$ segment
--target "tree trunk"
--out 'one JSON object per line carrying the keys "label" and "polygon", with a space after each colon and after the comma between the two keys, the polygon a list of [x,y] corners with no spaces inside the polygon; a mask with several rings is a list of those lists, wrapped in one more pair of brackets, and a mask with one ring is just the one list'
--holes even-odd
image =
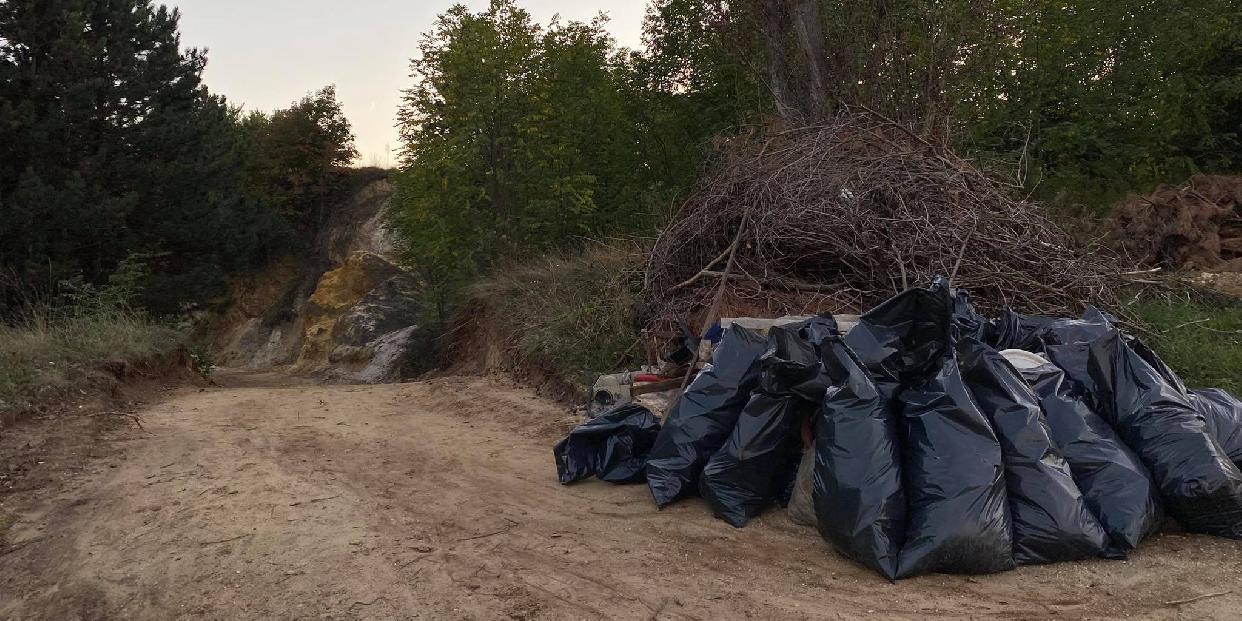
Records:
{"label": "tree trunk", "polygon": [[822,118],[828,111],[830,99],[826,69],[826,60],[825,45],[819,0],[788,0],[790,18],[798,38],[800,60],[806,72],[806,87],[807,91],[806,104],[809,108],[803,112],[810,119]]}
{"label": "tree trunk", "polygon": [[783,120],[795,124],[801,120],[802,112],[790,89],[790,71],[789,56],[786,43],[788,35],[788,27],[789,22],[784,0],[757,0],[758,14],[763,29],[766,46],[768,82],[778,113]]}

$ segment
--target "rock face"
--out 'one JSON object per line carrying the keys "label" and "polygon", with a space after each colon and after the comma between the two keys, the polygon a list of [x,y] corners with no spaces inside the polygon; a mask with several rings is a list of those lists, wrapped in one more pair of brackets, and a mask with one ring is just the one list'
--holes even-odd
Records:
{"label": "rock face", "polygon": [[287,257],[244,281],[235,283],[232,308],[224,315],[216,342],[218,362],[223,365],[256,368],[287,366],[293,372],[340,381],[374,383],[399,380],[407,376],[420,344],[425,340],[418,325],[423,311],[419,282],[396,258],[397,241],[386,225],[386,212],[393,189],[385,179],[366,183],[333,212],[318,238],[317,249],[312,257]]}
{"label": "rock face", "polygon": [[303,372],[324,372],[335,378],[373,383],[399,379],[416,342],[421,311],[418,283],[412,276],[384,257],[365,251],[357,251],[350,255],[342,266],[323,275],[306,307],[303,345],[294,369]]}

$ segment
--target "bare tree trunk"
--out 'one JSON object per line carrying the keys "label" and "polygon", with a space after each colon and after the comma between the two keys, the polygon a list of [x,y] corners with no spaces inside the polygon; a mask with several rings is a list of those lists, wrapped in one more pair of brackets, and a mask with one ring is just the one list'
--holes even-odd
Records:
{"label": "bare tree trunk", "polygon": [[787,26],[789,22],[784,0],[758,0],[756,4],[758,8],[757,14],[762,24],[766,46],[768,73],[768,85],[772,93],[778,113],[783,120],[790,122],[798,122],[802,112],[790,89],[790,72],[789,57],[786,44],[788,35]]}
{"label": "bare tree trunk", "polygon": [[820,118],[828,112],[830,98],[826,68],[826,57],[824,36],[819,3],[819,0],[788,0],[790,18],[799,42],[799,58],[806,72],[807,103],[810,109],[804,111],[810,119]]}

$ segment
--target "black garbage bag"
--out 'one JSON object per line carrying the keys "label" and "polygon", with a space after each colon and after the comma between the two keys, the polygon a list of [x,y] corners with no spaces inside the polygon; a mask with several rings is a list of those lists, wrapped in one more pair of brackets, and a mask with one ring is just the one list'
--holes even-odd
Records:
{"label": "black garbage bag", "polygon": [[1203,416],[1195,407],[1189,394],[1182,392],[1128,345],[1119,332],[1090,343],[1090,372],[1101,414],[1112,424],[1122,438],[1142,459],[1159,487],[1169,513],[1188,531],[1242,539],[1242,471],[1230,461],[1220,443],[1213,437]]}
{"label": "black garbage bag", "polygon": [[1044,349],[1040,334],[1051,325],[1060,320],[1056,318],[1023,315],[1007,309],[997,321],[990,340],[984,341],[997,350],[1017,349],[1034,352],[1040,352]]}
{"label": "black garbage bag", "polygon": [[1159,529],[1163,520],[1163,509],[1154,483],[1147,469],[1107,423],[1090,409],[1083,398],[1081,389],[1053,364],[1021,370],[1023,377],[1039,400],[1053,441],[1069,464],[1073,477],[1090,509],[1108,534],[1112,545],[1112,556],[1122,556],[1135,549],[1142,540]]}
{"label": "black garbage bag", "polygon": [[819,363],[818,353],[806,336],[812,333],[824,338],[836,330],[835,322],[829,317],[818,317],[799,324],[773,327],[769,330],[766,350],[759,360],[760,376],[759,387],[743,410],[727,442],[710,458],[699,481],[699,493],[706,499],[714,514],[736,527],[742,527],[774,501],[786,506],[791,496],[803,450],[801,434],[801,421],[815,409],[827,387],[827,380]]}
{"label": "black garbage bag", "polygon": [[727,330],[714,354],[713,363],[701,371],[669,414],[650,454],[646,471],[649,486],[657,506],[663,507],[680,498],[697,492],[699,477],[709,458],[724,445],[735,427],[740,414],[760,380],[758,360],[767,350],[767,338],[756,332],[737,325]]}
{"label": "black garbage bag", "polygon": [[971,302],[967,292],[958,290],[953,294],[953,311],[952,320],[960,338],[973,338],[981,342],[988,343],[996,338],[996,328],[991,322],[978,313]]}
{"label": "black garbage bag", "polygon": [[903,491],[900,441],[897,416],[890,401],[873,382],[869,374],[840,338],[825,341],[820,349],[822,362],[832,386],[825,394],[822,413],[815,425],[815,456],[813,498],[819,532],[839,553],[877,571],[892,581],[897,575],[899,554],[904,540],[906,524],[906,499]]}
{"label": "black garbage bag", "polygon": [[907,527],[896,576],[904,578],[930,572],[977,574],[998,572],[1014,568],[1012,529],[1001,446],[985,415],[979,409],[964,382],[956,359],[950,352],[937,374],[920,386],[902,391],[904,405],[902,418],[904,486],[908,503]]}
{"label": "black garbage bag", "polygon": [[794,480],[802,452],[801,421],[807,409],[806,404],[797,396],[775,396],[756,391],[741,413],[727,443],[708,460],[699,480],[699,491],[716,516],[739,529],[780,498]]}
{"label": "black garbage bag", "polygon": [[920,384],[936,371],[937,366],[947,353],[953,307],[949,285],[943,278],[936,278],[929,288],[910,289],[888,300],[860,317],[859,322],[845,338],[845,343],[877,381],[887,385],[893,383],[909,385]]}
{"label": "black garbage bag", "polygon": [[594,476],[612,483],[634,483],[643,481],[648,454],[661,428],[659,421],[647,408],[632,403],[616,407],[578,427],[553,448],[560,483],[569,484]]}
{"label": "black garbage bag", "polygon": [[1052,345],[1061,345],[1079,343],[1089,343],[1109,334],[1115,330],[1113,320],[1094,306],[1089,306],[1080,319],[1059,319],[1050,322],[1037,332],[1037,337],[1042,341],[1045,348]]}
{"label": "black garbage bag", "polygon": [[979,407],[988,417],[1001,444],[1013,530],[1014,560],[1020,565],[1026,565],[1078,560],[1104,556],[1110,539],[1101,525],[1090,511],[1081,491],[1075,483],[1070,467],[1055,446],[1036,397],[1013,366],[995,350],[973,339],[960,341],[956,351],[968,386]]}
{"label": "black garbage bag", "polygon": [[1194,403],[1197,409],[1204,417],[1210,431],[1220,444],[1230,460],[1242,468],[1242,401],[1225,391],[1219,389],[1193,390]]}
{"label": "black garbage bag", "polygon": [[836,322],[830,317],[817,317],[798,324],[774,327],[769,330],[767,350],[760,359],[761,376],[760,388],[770,395],[794,396],[813,404],[818,404],[822,399],[828,384],[820,366],[814,340],[821,340],[836,332]]}

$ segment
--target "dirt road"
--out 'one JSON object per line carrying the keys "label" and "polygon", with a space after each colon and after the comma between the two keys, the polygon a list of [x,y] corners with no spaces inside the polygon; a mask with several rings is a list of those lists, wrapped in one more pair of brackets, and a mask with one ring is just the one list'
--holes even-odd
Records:
{"label": "dirt road", "polygon": [[550,446],[570,425],[566,410],[497,380],[464,377],[388,386],[291,386],[275,375],[225,378],[223,387],[178,389],[138,412],[142,424],[110,428],[99,442],[29,441],[15,448],[32,484],[0,495],[0,538],[0,618],[82,619],[111,618],[521,619],[926,618],[1235,618],[1242,607],[1242,543],[1197,536],[1163,535],[1128,562],[1093,562],[1037,567],[986,577],[931,576],[892,585],[828,551],[813,530],[795,525],[775,510],[740,531],[714,520],[698,500],[656,512],[644,487],[617,487],[593,482],[563,489],[555,480]]}

